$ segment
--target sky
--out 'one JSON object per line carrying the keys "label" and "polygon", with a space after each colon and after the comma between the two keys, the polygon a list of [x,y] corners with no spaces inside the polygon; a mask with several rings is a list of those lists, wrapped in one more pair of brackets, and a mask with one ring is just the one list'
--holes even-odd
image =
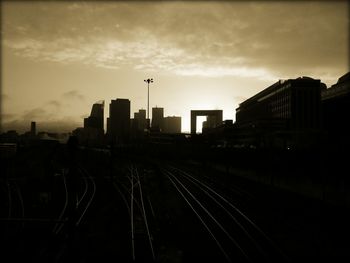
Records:
{"label": "sky", "polygon": [[223,109],[223,119],[235,119],[235,110],[241,102],[279,80],[307,76],[320,79],[329,87],[337,82],[338,78],[349,71],[349,1],[187,1],[144,1],[136,2],[108,1],[104,2],[82,1],[1,1],[1,131],[12,129],[22,132],[29,130],[31,121],[36,121],[38,131],[67,132],[83,125],[83,118],[89,115],[93,103],[105,99],[105,118],[109,115],[110,99],[127,98],[131,100],[131,116],[141,108],[147,109],[147,85],[143,79],[153,78],[155,82],[150,85],[150,107],[163,107],[165,116],[182,116],[182,132],[190,131],[190,109]]}

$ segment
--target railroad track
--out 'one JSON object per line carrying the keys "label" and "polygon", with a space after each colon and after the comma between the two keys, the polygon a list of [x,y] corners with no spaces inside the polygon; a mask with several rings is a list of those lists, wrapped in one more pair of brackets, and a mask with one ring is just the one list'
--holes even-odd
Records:
{"label": "railroad track", "polygon": [[[67,187],[66,176],[63,172],[62,176],[65,189],[65,203],[62,211],[58,219],[59,220],[63,220],[64,218],[67,220],[73,220],[76,227],[77,227],[81,224],[82,220],[91,204],[95,196],[96,190],[96,186],[95,179],[88,173],[86,169],[81,166],[78,166],[78,171],[80,175],[80,178],[84,185],[83,190],[80,196],[76,193],[69,193]],[[53,230],[54,233],[57,234],[61,231],[64,226],[64,222],[60,224],[56,224]],[[75,208],[70,208],[68,212],[68,205],[75,206]],[[73,209],[74,210],[73,214],[66,214],[68,213],[72,213]]]}
{"label": "railroad track", "polygon": [[[9,179],[4,182],[5,186],[3,184],[2,189],[4,190],[2,194],[4,198],[5,204],[4,202],[7,211],[2,211],[2,217],[0,217],[0,222],[19,222],[22,229],[25,225],[25,209],[24,202],[21,189],[15,179]],[[13,226],[10,228],[14,231],[21,230],[17,226]]]}
{"label": "railroad track", "polygon": [[[14,249],[23,252],[12,256],[39,262],[61,262],[71,252],[66,249],[71,244],[77,240],[73,238],[75,229],[84,223],[96,193],[96,185],[95,180],[87,170],[78,164],[74,172],[77,175],[78,187],[72,187],[70,174],[66,164],[60,158],[65,152],[61,149],[60,156],[56,151],[45,161],[50,169],[48,173],[41,177],[45,182],[46,187],[44,191],[50,192],[57,199],[49,200],[47,196],[43,203],[39,203],[41,206],[35,206],[31,203],[32,197],[37,198],[37,203],[42,201],[38,199],[40,192],[34,191],[27,186],[33,183],[29,181],[30,177],[27,176],[24,185],[19,184],[25,180],[20,181],[21,177],[14,176],[16,173],[7,175],[1,189],[4,203],[2,214],[0,218],[1,227],[5,230],[2,238],[8,245],[8,256],[12,255]],[[58,183],[51,190],[50,186],[53,181]],[[25,240],[30,238],[32,242],[27,244]],[[25,204],[29,207],[25,210]]]}
{"label": "railroad track", "polygon": [[163,168],[162,171],[185,201],[212,239],[213,242],[220,252],[222,261],[231,262],[235,261],[244,262],[289,262],[289,260],[266,234],[247,216],[234,205],[224,196],[214,188],[212,184],[199,179],[184,170],[174,167],[169,166]]}
{"label": "railroad track", "polygon": [[[82,211],[75,225],[78,226],[81,224],[82,220],[91,204],[95,196],[96,190],[96,185],[95,180],[87,170],[81,166],[79,166],[79,169],[83,176],[82,178],[83,178],[85,185],[85,189],[83,195],[79,198],[75,199],[77,200],[76,205],[79,210],[81,206]],[[88,193],[88,191],[90,191],[90,195],[86,193]]]}
{"label": "railroad track", "polygon": [[[227,192],[228,195],[231,195],[244,198],[249,200],[254,199],[256,198],[254,194],[243,189],[231,183],[228,185],[226,181],[227,177],[227,175],[225,175],[225,177],[218,178],[217,177],[215,181],[212,176],[210,176],[199,170],[194,170],[197,172],[193,172],[187,171],[187,173],[192,173],[192,177],[199,173],[201,180],[201,181],[205,182],[210,185],[214,185],[216,189],[217,187],[220,191]],[[169,164],[170,167],[181,169],[184,170],[178,165],[175,167],[173,165]]]}
{"label": "railroad track", "polygon": [[46,255],[44,256],[55,262],[65,262],[69,258],[71,254],[80,254],[77,252],[71,250],[78,245],[73,243],[78,241],[75,236],[76,229],[81,225],[86,214],[94,199],[96,192],[96,185],[95,180],[85,168],[79,165],[77,168],[79,175],[80,182],[83,186],[81,193],[75,192],[69,192],[69,185],[67,187],[66,172],[62,171],[62,177],[65,189],[65,202],[57,222],[53,228],[52,233],[57,236],[62,235],[64,236],[63,242],[56,244],[57,248],[53,248],[52,245],[45,250]]}
{"label": "railroad track", "polygon": [[113,185],[120,195],[127,209],[130,223],[130,249],[131,247],[130,259],[136,262],[155,261],[156,257],[154,244],[154,240],[150,223],[149,215],[154,213],[152,210],[151,204],[149,198],[144,191],[143,187],[142,174],[140,175],[139,170],[135,164],[129,164],[126,175],[124,175],[123,179],[113,183]]}

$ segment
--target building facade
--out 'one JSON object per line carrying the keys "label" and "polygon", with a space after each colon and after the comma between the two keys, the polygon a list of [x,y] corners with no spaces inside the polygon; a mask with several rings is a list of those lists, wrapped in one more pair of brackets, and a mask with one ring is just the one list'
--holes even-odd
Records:
{"label": "building facade", "polygon": [[108,135],[111,140],[118,143],[128,142],[130,135],[130,99],[118,99],[111,101],[110,106],[110,114],[108,122]]}
{"label": "building facade", "polygon": [[216,116],[207,116],[206,119],[207,120],[202,123],[202,133],[205,133],[212,129],[213,129],[220,125],[221,123],[219,124],[217,120]]}
{"label": "building facade", "polygon": [[252,97],[241,103],[236,110],[236,140],[242,144],[254,147],[270,147],[289,148],[312,147],[318,144],[321,133],[321,91],[327,88],[320,80],[307,77],[301,77],[296,79],[280,80]]}
{"label": "building facade", "polygon": [[84,118],[84,128],[92,128],[99,129],[103,131],[104,129],[104,101],[100,101],[93,104],[91,111],[90,116],[86,118]]}
{"label": "building facade", "polygon": [[252,127],[260,127],[268,129],[295,130],[316,129],[320,129],[321,125],[321,90],[326,87],[321,81],[307,77],[302,77],[296,79],[280,80],[252,97],[241,103],[236,110],[236,123],[241,127],[247,126]]}
{"label": "building facade", "polygon": [[161,131],[163,129],[164,113],[164,108],[162,108],[154,107],[156,108],[152,108],[152,119],[151,126],[153,130],[157,130]]}
{"label": "building facade", "polygon": [[331,138],[336,139],[343,140],[349,137],[350,131],[350,127],[348,119],[350,112],[350,71],[348,73],[339,78],[336,84],[327,89],[322,91],[322,113],[323,127]]}
{"label": "building facade", "polygon": [[223,118],[223,111],[221,110],[191,110],[191,124],[190,122],[191,128],[191,134],[196,134],[197,124],[197,117],[200,116],[207,116],[207,121],[209,117],[209,119],[213,127],[217,127],[217,126],[222,124]]}
{"label": "building facade", "polygon": [[166,133],[181,133],[181,117],[173,116],[169,116],[164,118],[163,127],[163,132]]}
{"label": "building facade", "polygon": [[146,116],[146,110],[142,109],[138,110],[140,111],[134,113],[134,121],[136,126],[135,128],[140,131],[144,131],[147,127]]}

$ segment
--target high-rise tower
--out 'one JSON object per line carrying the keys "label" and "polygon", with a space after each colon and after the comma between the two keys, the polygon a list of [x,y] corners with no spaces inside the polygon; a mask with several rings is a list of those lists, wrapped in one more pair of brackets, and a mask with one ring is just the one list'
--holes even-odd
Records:
{"label": "high-rise tower", "polygon": [[125,142],[129,140],[130,132],[130,99],[119,99],[112,100],[110,104],[110,108],[109,125],[108,124],[109,129],[107,132],[112,140],[116,142]]}

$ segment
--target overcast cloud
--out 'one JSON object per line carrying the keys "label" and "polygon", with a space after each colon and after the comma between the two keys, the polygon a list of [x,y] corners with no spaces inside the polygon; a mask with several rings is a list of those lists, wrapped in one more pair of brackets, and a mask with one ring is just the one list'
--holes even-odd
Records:
{"label": "overcast cloud", "polygon": [[189,110],[196,108],[223,108],[225,118],[234,118],[234,110],[240,102],[280,79],[308,76],[319,78],[329,86],[349,70],[349,1],[203,1],[151,1],[139,2],[103,1],[1,1],[2,18],[1,25],[2,56],[2,121],[5,127],[19,127],[21,122],[25,130],[32,120],[48,124],[40,127],[70,127],[82,124],[82,116],[88,115],[93,101],[121,97],[130,98],[134,112],[145,106],[145,95],[140,90],[144,77],[155,77],[156,93],[152,93],[152,103],[162,105],[170,113],[183,116],[183,127],[189,128]]}
{"label": "overcast cloud", "polygon": [[345,14],[348,10],[347,2],[336,3],[332,2],[265,2],[261,3],[223,2],[186,3],[169,1],[164,3],[160,2],[132,3],[115,2],[93,3],[76,2],[69,4],[65,2],[43,3],[36,2],[25,5],[4,5],[4,19],[3,34],[6,46],[12,48],[20,56],[63,63],[81,62],[97,66],[115,69],[127,65],[140,70],[152,70],[183,75],[205,75],[209,76],[236,75],[273,79],[277,75],[288,75],[297,68],[302,72],[316,72],[320,74],[331,74],[334,67],[341,61],[348,48],[348,36],[339,32],[345,32],[349,24],[348,18]]}

